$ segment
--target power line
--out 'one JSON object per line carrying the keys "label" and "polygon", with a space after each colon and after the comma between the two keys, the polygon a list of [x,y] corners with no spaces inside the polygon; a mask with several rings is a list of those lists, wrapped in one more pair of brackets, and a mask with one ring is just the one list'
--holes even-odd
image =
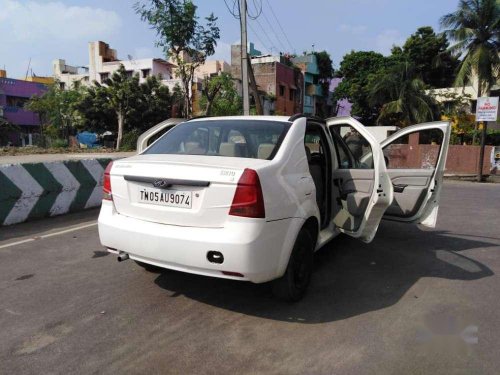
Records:
{"label": "power line", "polygon": [[285,52],[287,48],[282,42],[280,37],[279,37],[271,23],[265,13],[263,11],[262,15],[263,15],[265,20],[272,31],[276,39],[280,45],[283,50],[283,52]]}
{"label": "power line", "polygon": [[272,40],[270,39],[269,35],[265,30],[262,25],[259,21],[258,19],[255,19],[256,22],[262,31],[266,38],[269,42],[270,50],[271,48],[271,54],[273,48],[277,50],[276,46],[274,46],[274,44]]}
{"label": "power line", "polygon": [[[234,18],[239,19],[240,19],[239,7],[239,3],[238,0],[233,0],[233,4],[232,7],[230,7],[226,0],[224,0],[225,5],[229,12]],[[238,12],[237,14],[235,10],[237,8],[238,8]]]}
{"label": "power line", "polygon": [[266,43],[263,42],[259,35],[255,30],[249,22],[248,24],[249,28],[250,28],[254,35],[259,41],[263,47],[267,50],[268,54],[270,52],[269,48],[266,47]]}
{"label": "power line", "polygon": [[267,3],[279,27],[285,37],[286,40],[291,49],[294,50],[294,49],[282,27],[269,1],[270,0],[266,0]]}
{"label": "power line", "polygon": [[257,0],[252,0],[254,6],[256,11],[256,15],[254,16],[252,16],[249,10],[249,8],[247,8],[247,13],[250,19],[255,20],[261,15],[263,7],[262,4],[262,0],[260,0],[260,5],[258,8],[256,1]]}

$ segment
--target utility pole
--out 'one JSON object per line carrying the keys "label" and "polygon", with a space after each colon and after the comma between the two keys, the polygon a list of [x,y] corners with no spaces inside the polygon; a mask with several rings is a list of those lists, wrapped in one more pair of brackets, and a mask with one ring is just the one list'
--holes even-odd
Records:
{"label": "utility pole", "polygon": [[251,88],[255,99],[256,109],[256,114],[258,115],[262,115],[264,114],[262,104],[259,93],[258,94],[258,89],[253,70],[251,63],[249,58],[248,63],[249,75]]}
{"label": "utility pole", "polygon": [[247,38],[247,26],[246,22],[247,14],[247,7],[246,0],[240,0],[240,15],[241,37],[241,61],[242,83],[243,105],[243,114],[246,116],[250,114],[249,91],[248,68]]}

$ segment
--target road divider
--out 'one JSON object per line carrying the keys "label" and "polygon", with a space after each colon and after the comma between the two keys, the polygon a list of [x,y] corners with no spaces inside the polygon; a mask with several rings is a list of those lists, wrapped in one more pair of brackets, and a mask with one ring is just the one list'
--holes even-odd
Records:
{"label": "road divider", "polygon": [[113,159],[109,158],[98,158],[100,159],[72,160],[54,162],[0,165],[0,225],[8,225],[18,223],[37,218],[48,217],[100,206],[102,197],[102,177],[106,166]]}

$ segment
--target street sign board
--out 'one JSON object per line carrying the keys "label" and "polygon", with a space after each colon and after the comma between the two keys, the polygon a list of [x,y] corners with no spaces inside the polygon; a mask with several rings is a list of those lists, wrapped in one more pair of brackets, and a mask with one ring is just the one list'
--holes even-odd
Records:
{"label": "street sign board", "polygon": [[476,117],[476,121],[497,121],[498,106],[499,102],[499,97],[479,97],[477,100]]}

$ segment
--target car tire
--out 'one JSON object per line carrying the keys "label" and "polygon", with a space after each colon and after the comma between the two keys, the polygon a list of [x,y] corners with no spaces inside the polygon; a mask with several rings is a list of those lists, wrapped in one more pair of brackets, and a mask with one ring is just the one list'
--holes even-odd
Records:
{"label": "car tire", "polygon": [[161,273],[163,270],[163,268],[146,263],[144,263],[139,261],[135,261],[135,263],[144,269],[149,272],[156,273]]}
{"label": "car tire", "polygon": [[291,254],[289,260],[285,273],[281,278],[274,280],[272,284],[273,294],[279,299],[290,302],[296,302],[302,299],[310,282],[313,269],[314,252],[312,236],[308,230],[302,229],[298,235]]}

